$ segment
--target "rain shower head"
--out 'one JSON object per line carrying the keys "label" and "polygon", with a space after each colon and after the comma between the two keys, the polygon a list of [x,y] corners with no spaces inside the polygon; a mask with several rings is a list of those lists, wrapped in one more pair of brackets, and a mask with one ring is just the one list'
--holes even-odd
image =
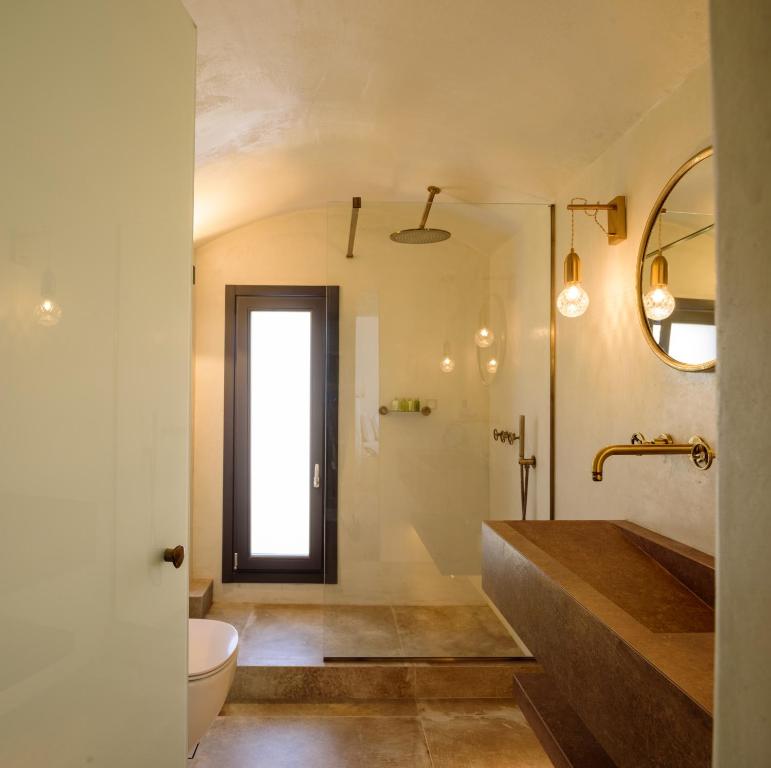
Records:
{"label": "rain shower head", "polygon": [[440,242],[445,240],[452,236],[450,232],[442,229],[428,228],[423,227],[398,231],[391,234],[390,237],[394,242],[405,244],[424,244]]}
{"label": "rain shower head", "polygon": [[417,228],[407,229],[395,232],[389,236],[395,242],[406,244],[423,244],[441,242],[451,237],[451,232],[441,229],[434,229],[426,227],[428,216],[430,212],[435,195],[442,191],[437,186],[428,186],[429,195],[420,224]]}

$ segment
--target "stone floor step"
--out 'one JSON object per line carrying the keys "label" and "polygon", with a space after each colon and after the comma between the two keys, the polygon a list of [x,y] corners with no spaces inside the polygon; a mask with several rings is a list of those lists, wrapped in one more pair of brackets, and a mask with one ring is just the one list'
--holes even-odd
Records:
{"label": "stone floor step", "polygon": [[280,701],[331,702],[349,700],[473,699],[511,699],[514,694],[514,675],[519,671],[530,669],[535,663],[531,660],[509,662],[439,663],[399,663],[377,664],[358,663],[326,664],[311,666],[238,666],[234,682],[228,699],[229,703],[244,703],[273,700]]}

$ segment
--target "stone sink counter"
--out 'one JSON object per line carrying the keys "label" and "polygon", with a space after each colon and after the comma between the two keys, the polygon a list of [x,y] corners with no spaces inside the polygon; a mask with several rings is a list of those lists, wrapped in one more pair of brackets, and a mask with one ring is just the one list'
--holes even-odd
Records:
{"label": "stone sink counter", "polygon": [[714,631],[714,560],[710,556],[625,521],[498,521],[485,523],[483,534],[483,589],[531,649],[552,682],[557,696],[563,697],[617,766],[710,766],[711,756]]}

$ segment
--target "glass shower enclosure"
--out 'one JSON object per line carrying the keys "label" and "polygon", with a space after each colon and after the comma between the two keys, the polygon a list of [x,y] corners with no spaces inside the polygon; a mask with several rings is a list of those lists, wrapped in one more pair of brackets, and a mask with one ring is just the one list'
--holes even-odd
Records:
{"label": "glass shower enclosure", "polygon": [[481,527],[486,519],[519,519],[523,516],[517,441],[497,439],[501,432],[517,433],[521,415],[527,422],[525,454],[535,456],[525,512],[528,519],[549,519],[551,458],[552,212],[549,205],[434,203],[427,226],[451,232],[449,239],[422,244],[395,242],[391,233],[418,226],[426,204],[365,201],[358,210],[348,202],[327,205],[327,283],[339,287],[339,382],[337,532],[337,583],[324,585],[324,650],[327,660],[363,659],[498,658],[524,655],[521,647],[488,603],[481,588]]}

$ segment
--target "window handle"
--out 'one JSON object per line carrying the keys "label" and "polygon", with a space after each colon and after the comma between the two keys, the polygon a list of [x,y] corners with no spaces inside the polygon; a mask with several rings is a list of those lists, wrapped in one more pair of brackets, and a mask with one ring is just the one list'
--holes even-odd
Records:
{"label": "window handle", "polygon": [[315,488],[320,488],[320,466],[317,462],[314,467],[313,486]]}

